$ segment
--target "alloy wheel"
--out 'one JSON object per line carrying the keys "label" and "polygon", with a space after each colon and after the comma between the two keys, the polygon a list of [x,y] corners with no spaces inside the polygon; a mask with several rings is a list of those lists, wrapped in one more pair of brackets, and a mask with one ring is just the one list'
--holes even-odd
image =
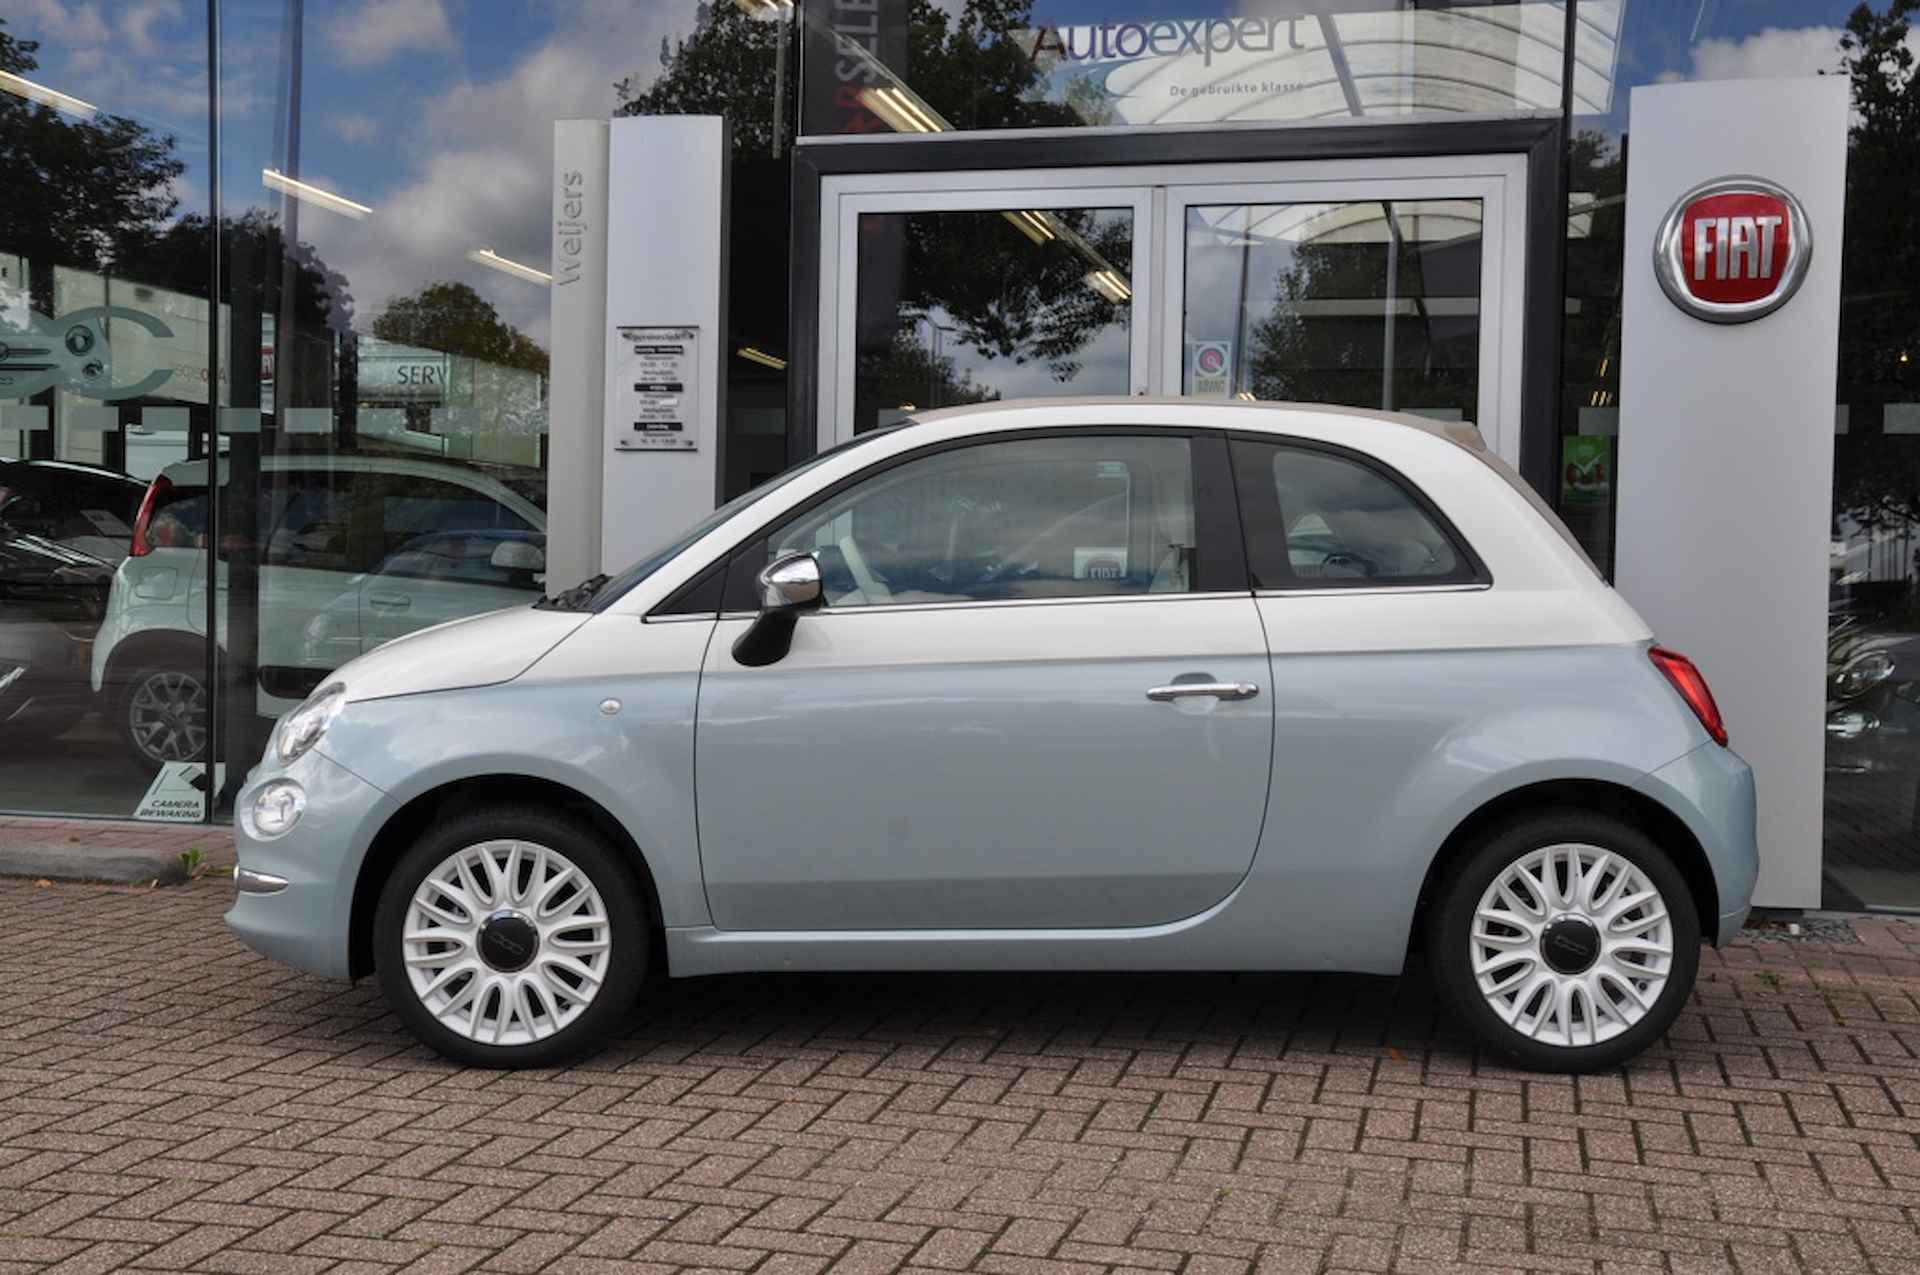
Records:
{"label": "alloy wheel", "polygon": [[409,984],[422,1006],[450,1031],[478,1043],[505,1046],[523,1045],[553,1037],[581,1015],[606,981],[612,954],[612,924],[599,890],[583,870],[560,852],[535,842],[502,839],[470,845],[447,856],[429,872],[414,891],[406,912],[400,944]]}
{"label": "alloy wheel", "polygon": [[1501,870],[1479,900],[1468,940],[1470,968],[1480,992],[1496,1015],[1517,1033],[1545,1044],[1569,1047],[1596,1045],[1622,1034],[1646,1016],[1662,998],[1674,966],[1674,928],[1665,899],[1646,873],[1623,855],[1589,844],[1555,844],[1530,851]]}
{"label": "alloy wheel", "polygon": [[136,748],[150,760],[159,763],[196,760],[202,756],[207,740],[206,692],[201,678],[176,670],[154,670],[141,677],[128,700],[128,728]]}

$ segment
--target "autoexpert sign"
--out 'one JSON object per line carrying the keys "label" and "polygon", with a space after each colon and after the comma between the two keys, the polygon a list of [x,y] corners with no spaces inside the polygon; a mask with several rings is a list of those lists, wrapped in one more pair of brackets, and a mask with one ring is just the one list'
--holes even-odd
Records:
{"label": "autoexpert sign", "polygon": [[1664,292],[1680,310],[1710,323],[1749,322],[1772,312],[1790,299],[1805,277],[1814,245],[1803,205],[1789,190],[1762,178],[1735,175],[1704,183],[1681,196],[1668,212],[1654,243],[1654,269]]}

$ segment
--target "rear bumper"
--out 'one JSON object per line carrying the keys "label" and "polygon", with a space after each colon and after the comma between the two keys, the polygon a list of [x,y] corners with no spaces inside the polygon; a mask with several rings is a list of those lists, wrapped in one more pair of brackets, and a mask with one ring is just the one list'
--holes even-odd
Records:
{"label": "rear bumper", "polygon": [[1706,938],[1717,947],[1737,935],[1749,911],[1759,866],[1756,832],[1755,788],[1752,770],[1736,753],[1710,741],[1644,777],[1636,787],[1682,819],[1704,851],[1715,884],[1714,914],[1718,921]]}

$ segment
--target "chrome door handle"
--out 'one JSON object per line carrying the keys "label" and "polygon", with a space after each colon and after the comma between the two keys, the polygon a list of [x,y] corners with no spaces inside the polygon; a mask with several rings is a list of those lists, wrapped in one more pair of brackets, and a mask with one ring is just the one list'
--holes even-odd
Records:
{"label": "chrome door handle", "polygon": [[370,593],[366,596],[369,602],[374,608],[396,610],[410,608],[411,600],[407,595],[376,593]]}
{"label": "chrome door handle", "polygon": [[1147,699],[1157,702],[1168,702],[1184,698],[1201,697],[1212,697],[1223,700],[1245,700],[1253,697],[1259,693],[1259,685],[1249,682],[1186,682],[1150,688],[1146,693]]}

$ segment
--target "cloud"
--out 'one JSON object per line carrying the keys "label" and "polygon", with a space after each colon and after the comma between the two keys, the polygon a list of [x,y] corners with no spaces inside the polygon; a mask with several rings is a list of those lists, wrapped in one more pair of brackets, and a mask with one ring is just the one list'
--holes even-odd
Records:
{"label": "cloud", "polygon": [[151,32],[156,22],[180,20],[183,12],[180,0],[143,0],[139,3],[128,4],[120,12],[118,22],[122,37],[133,51],[142,56],[151,56],[160,50]]}
{"label": "cloud", "polygon": [[[565,118],[607,118],[617,103],[612,83],[637,72],[655,72],[661,38],[687,35],[695,18],[694,0],[633,7],[630,0],[585,0],[556,11],[556,28],[495,78],[458,80],[437,90],[408,122],[409,154],[422,157],[407,176],[383,190],[354,194],[375,206],[375,215],[357,223],[334,217],[303,218],[301,231],[327,262],[351,279],[359,325],[364,328],[394,300],[439,279],[466,281],[499,308],[504,318],[544,343],[548,324],[547,290],[467,261],[466,252],[487,245],[504,256],[544,268],[550,256],[553,122]],[[329,121],[344,137],[343,119]]]}
{"label": "cloud", "polygon": [[84,46],[103,43],[109,38],[109,29],[95,2],[66,6],[58,0],[22,0],[10,22],[15,37],[39,39],[45,42]]}
{"label": "cloud", "polygon": [[331,115],[327,121],[330,128],[345,141],[359,143],[370,141],[377,135],[381,126],[379,121],[363,113],[344,112]]}
{"label": "cloud", "polygon": [[[1661,83],[1679,81],[1801,77],[1841,71],[1843,29],[1831,25],[1796,28],[1768,28],[1740,39],[1712,38],[1698,42],[1692,50],[1690,71],[1666,71],[1658,77]],[[1920,57],[1920,30],[1909,34],[1906,46]]]}
{"label": "cloud", "polygon": [[349,68],[364,69],[378,66],[399,54],[412,51],[446,53],[457,43],[441,0],[363,0],[359,5],[335,16],[325,24],[322,36],[340,64]]}

